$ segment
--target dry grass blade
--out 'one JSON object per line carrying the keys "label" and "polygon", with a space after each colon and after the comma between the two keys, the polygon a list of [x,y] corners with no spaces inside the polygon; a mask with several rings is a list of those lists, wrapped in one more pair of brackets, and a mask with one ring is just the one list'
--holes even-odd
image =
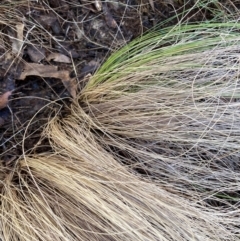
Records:
{"label": "dry grass blade", "polygon": [[111,155],[100,147],[85,127],[85,119],[80,117],[77,119],[73,118],[62,121],[55,120],[50,123],[51,139],[57,154],[41,155],[34,157],[27,157],[19,162],[14,171],[9,171],[5,177],[1,197],[1,224],[4,240],[69,240],[167,240],[206,240],[207,236],[214,240],[218,240],[218,232],[222,232],[222,237],[228,238],[228,229],[219,225],[225,216],[216,214],[208,215],[208,210],[203,208],[199,209],[183,198],[174,195],[158,187],[154,183],[149,183],[129,172],[127,168],[118,163]]}
{"label": "dry grass blade", "polygon": [[112,56],[90,80],[73,104],[69,117],[57,117],[50,121],[45,131],[52,147],[52,152],[33,155],[23,156],[14,163],[0,162],[0,184],[1,206],[0,224],[1,232],[0,237],[2,241],[35,241],[46,240],[73,241],[77,240],[110,241],[203,241],[207,240],[232,241],[239,239],[239,186],[240,181],[239,158],[240,134],[239,121],[240,117],[239,52],[240,39],[238,23],[226,23],[179,26],[150,33],[133,42]]}
{"label": "dry grass blade", "polygon": [[115,54],[107,62],[91,80],[79,98],[83,111],[77,104],[73,112],[77,116],[84,112],[91,128],[100,144],[121,162],[132,166],[132,170],[137,170],[160,185],[164,185],[167,190],[192,200],[220,210],[228,215],[230,219],[226,219],[226,225],[230,224],[233,233],[239,233],[239,223],[236,219],[236,215],[239,208],[239,186],[240,182],[239,163],[240,130],[239,125],[240,90],[239,85],[239,52],[240,36],[237,31],[239,24],[228,24],[193,25],[184,26],[180,29],[169,29],[161,34],[150,34]]}

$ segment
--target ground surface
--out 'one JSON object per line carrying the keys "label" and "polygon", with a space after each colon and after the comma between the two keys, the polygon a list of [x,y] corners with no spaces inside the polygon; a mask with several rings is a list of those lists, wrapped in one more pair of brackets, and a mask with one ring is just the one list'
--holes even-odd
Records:
{"label": "ground surface", "polygon": [[[6,162],[10,162],[24,153],[44,151],[49,148],[46,140],[41,138],[41,133],[49,118],[57,114],[67,114],[71,99],[80,91],[84,84],[84,77],[88,74],[92,74],[110,54],[151,28],[160,23],[164,26],[175,24],[181,19],[185,21],[201,21],[216,18],[216,11],[225,12],[236,7],[229,2],[222,5],[218,0],[216,5],[210,3],[202,7],[207,1],[188,1],[186,5],[185,1],[160,1],[144,0],[140,1],[128,0],[114,0],[107,2],[98,0],[86,1],[71,0],[67,1],[61,0],[49,0],[47,1],[4,1],[0,7],[0,108],[0,158]],[[179,15],[164,25],[164,21],[176,15],[177,12]]]}

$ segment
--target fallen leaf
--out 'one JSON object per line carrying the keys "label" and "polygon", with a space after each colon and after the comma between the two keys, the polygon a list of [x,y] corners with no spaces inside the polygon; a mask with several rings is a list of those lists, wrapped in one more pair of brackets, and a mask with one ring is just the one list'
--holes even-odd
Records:
{"label": "fallen leaf", "polygon": [[65,78],[67,79],[62,79],[62,82],[64,86],[68,91],[73,98],[76,98],[77,94],[77,83],[76,78]]}
{"label": "fallen leaf", "polygon": [[[21,74],[19,78],[20,80],[24,80],[27,76],[34,76],[32,75],[43,77],[52,77],[56,78],[59,76],[58,69],[58,67],[57,66],[47,65],[32,63],[26,63]],[[55,77],[56,75],[57,77]]]}
{"label": "fallen leaf", "polygon": [[47,58],[46,60],[48,61],[52,60],[56,62],[67,63],[71,63],[71,59],[65,55],[64,54],[56,53],[51,53]]}
{"label": "fallen leaf", "polygon": [[84,76],[90,73],[91,74],[92,74],[96,71],[99,66],[99,61],[92,60],[89,62],[82,68],[81,73],[83,76]]}
{"label": "fallen leaf", "polygon": [[58,71],[58,67],[56,66],[47,65],[32,63],[28,63],[24,65],[24,70],[21,74],[19,78],[20,80],[24,80],[27,76],[34,76],[54,78],[61,79],[62,82],[65,87],[74,99],[76,97],[77,89],[77,84],[75,79],[71,79],[70,76],[69,71],[65,70]]}
{"label": "fallen leaf", "polygon": [[45,54],[45,49],[44,49],[40,47],[32,46],[31,45],[27,47],[27,53],[30,58],[33,62],[37,63],[44,59],[46,57]]}
{"label": "fallen leaf", "polygon": [[4,94],[0,95],[0,109],[2,109],[8,105],[8,97],[13,93],[10,91],[5,92]]}
{"label": "fallen leaf", "polygon": [[41,15],[40,18],[40,22],[43,26],[50,27],[51,27],[54,33],[56,34],[60,34],[61,32],[61,27],[58,21],[57,22],[57,17],[52,14],[48,15]]}

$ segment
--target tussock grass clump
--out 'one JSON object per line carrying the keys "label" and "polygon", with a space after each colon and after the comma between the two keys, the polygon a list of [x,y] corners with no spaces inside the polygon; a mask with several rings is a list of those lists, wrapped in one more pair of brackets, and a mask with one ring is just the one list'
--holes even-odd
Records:
{"label": "tussock grass clump", "polygon": [[[139,168],[157,182],[175,186],[173,190],[193,198],[199,195],[204,199],[217,199],[219,192],[221,197],[218,201],[225,202],[223,193],[231,193],[231,199],[239,200],[239,182],[240,178],[239,169],[239,137],[240,133],[239,124],[240,91],[239,84],[239,45],[240,36],[238,32],[239,24],[206,24],[182,26],[181,28],[169,29],[149,34],[126,47],[111,57],[108,61],[90,81],[80,97],[84,111],[89,118],[90,128],[95,131],[99,143],[110,151],[117,159],[134,167]],[[74,110],[77,114],[78,104]],[[104,74],[108,68],[109,72]]]}
{"label": "tussock grass clump", "polygon": [[[232,235],[227,226],[221,226],[220,223],[224,223],[227,215],[216,213],[209,214],[208,208],[200,207],[181,197],[175,195],[131,173],[127,168],[116,161],[113,156],[100,146],[87,128],[84,117],[72,118],[62,121],[56,120],[50,123],[53,145],[56,145],[56,152],[32,157],[26,157],[17,163],[16,168],[7,174],[4,180],[1,192],[1,227],[3,240],[108,240],[208,240],[227,240]],[[222,236],[218,237],[220,231]]]}
{"label": "tussock grass clump", "polygon": [[35,155],[24,156],[17,161],[13,167],[1,166],[1,237],[4,241],[21,240],[136,240],[197,241],[208,240],[237,240],[239,236],[238,200],[239,184],[239,95],[239,47],[240,36],[238,32],[239,24],[205,24],[176,27],[150,33],[135,41],[113,55],[109,59],[90,80],[72,105],[70,116],[63,118],[57,117],[50,121],[45,132],[52,146],[52,152]]}

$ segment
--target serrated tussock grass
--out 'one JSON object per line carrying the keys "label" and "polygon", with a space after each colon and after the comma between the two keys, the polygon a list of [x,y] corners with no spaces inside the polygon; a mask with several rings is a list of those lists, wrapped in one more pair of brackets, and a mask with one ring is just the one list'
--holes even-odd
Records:
{"label": "serrated tussock grass", "polygon": [[[233,198],[238,197],[239,171],[239,99],[240,95],[239,80],[239,24],[225,23],[227,24],[204,24],[183,26],[179,29],[168,29],[149,34],[127,46],[109,59],[89,82],[79,98],[82,103],[82,108],[91,121],[90,127],[95,133],[100,143],[111,151],[117,159],[130,164],[135,168],[139,166],[159,182],[173,183],[181,189],[183,186],[190,188],[190,197],[193,189],[206,197],[217,192],[233,193]],[[107,68],[111,70],[105,75]]]}
{"label": "serrated tussock grass", "polygon": [[238,22],[224,24],[203,24],[182,26],[151,32],[113,54],[109,59],[89,81],[71,107],[71,114],[67,117],[56,117],[48,123],[45,134],[49,139],[53,152],[24,156],[17,161],[14,167],[1,166],[1,239],[5,241],[20,240],[116,240],[168,241],[237,240],[239,236],[239,141],[240,134],[239,111],[239,57],[240,35]]}

